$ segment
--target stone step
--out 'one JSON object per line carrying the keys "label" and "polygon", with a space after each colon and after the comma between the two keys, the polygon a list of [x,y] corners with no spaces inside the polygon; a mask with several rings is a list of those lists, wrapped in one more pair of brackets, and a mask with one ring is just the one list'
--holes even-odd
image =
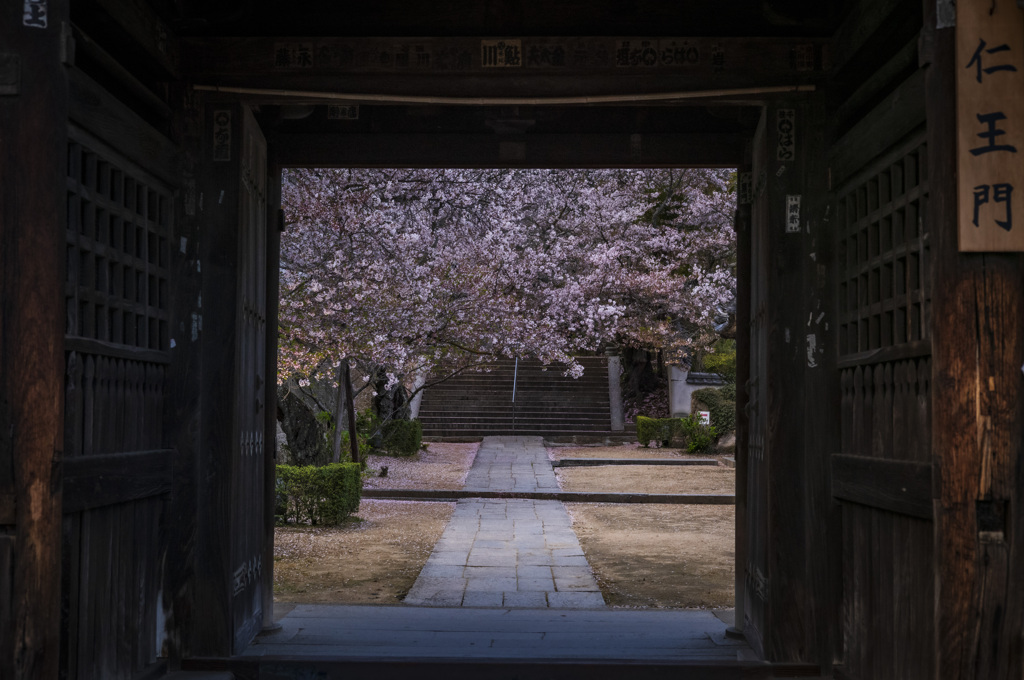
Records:
{"label": "stone step", "polygon": [[448,408],[427,409],[421,408],[419,414],[419,419],[450,416],[454,413],[484,415],[498,417],[514,414],[518,416],[527,417],[535,416],[544,417],[553,417],[596,416],[609,413],[607,408],[587,408],[583,407],[575,408],[531,408],[491,407],[482,404],[476,408],[455,410]]}
{"label": "stone step", "polygon": [[[525,400],[542,400],[577,399],[607,401],[609,397],[607,386],[600,390],[567,390],[559,389],[516,391],[515,398],[517,402]],[[456,399],[485,398],[512,402],[512,390],[501,389],[497,390],[482,388],[467,387],[462,389],[453,388],[425,393],[422,400]]]}
{"label": "stone step", "polygon": [[458,408],[487,409],[499,411],[515,408],[520,411],[536,410],[541,411],[550,411],[555,410],[564,412],[602,410],[607,410],[610,402],[606,396],[602,399],[592,398],[586,398],[575,395],[564,398],[549,397],[539,398],[521,398],[517,395],[516,401],[512,402],[510,398],[478,397],[453,397],[446,399],[435,399],[428,401],[425,397],[421,403],[421,412],[433,410],[447,410],[451,408]]}
{"label": "stone step", "polygon": [[420,421],[424,429],[440,427],[451,425],[501,425],[510,426],[514,423],[522,425],[559,427],[563,426],[570,427],[577,425],[587,427],[594,425],[609,426],[610,420],[610,415],[606,414],[601,416],[567,418],[557,417],[548,418],[535,416],[531,417],[514,417],[510,416],[494,417],[463,415],[454,415],[447,417],[421,418]]}
{"label": "stone step", "polygon": [[[611,417],[608,390],[607,357],[582,357],[580,363],[584,368],[584,374],[579,380],[564,376],[565,366],[556,364],[545,366],[534,360],[520,360],[517,374],[515,360],[501,360],[489,364],[490,370],[466,372],[424,390],[419,413],[425,438],[468,438],[487,435],[531,435],[551,436],[564,433],[571,438],[577,434],[598,435],[609,428]],[[513,387],[517,401],[512,402]]]}
{"label": "stone step", "polygon": [[516,428],[488,426],[432,428],[428,430],[424,428],[423,437],[468,436],[533,436],[590,434],[608,431],[608,427],[576,427],[572,428],[556,427],[537,427],[517,426]]}
{"label": "stone step", "polygon": [[607,380],[579,381],[537,378],[515,380],[501,377],[490,379],[486,377],[475,377],[471,379],[451,380],[428,387],[425,391],[441,391],[468,387],[495,390],[506,389],[510,392],[514,384],[517,390],[529,390],[533,389],[546,390],[553,388],[559,388],[571,391],[586,389],[607,389]]}

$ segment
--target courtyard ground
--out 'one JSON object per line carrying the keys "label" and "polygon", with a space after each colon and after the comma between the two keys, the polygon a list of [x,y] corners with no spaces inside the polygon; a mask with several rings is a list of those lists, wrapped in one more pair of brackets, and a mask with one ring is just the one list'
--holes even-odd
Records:
{"label": "courtyard ground", "polygon": [[[574,528],[607,602],[611,606],[657,608],[702,607],[719,608],[733,605],[734,506],[566,503]],[[275,603],[399,604],[411,587],[454,510],[454,503],[364,499],[357,514],[340,527],[278,527],[275,546]],[[564,491],[625,491],[655,493],[733,493],[734,469],[718,466],[604,466],[588,468],[557,468],[556,473]],[[369,460],[364,488],[461,489],[479,445],[430,443],[427,450],[407,459],[373,456]],[[609,447],[560,447],[549,449],[550,458],[687,458],[677,450],[639,448],[635,444]],[[388,466],[388,477],[378,477],[382,465]]]}

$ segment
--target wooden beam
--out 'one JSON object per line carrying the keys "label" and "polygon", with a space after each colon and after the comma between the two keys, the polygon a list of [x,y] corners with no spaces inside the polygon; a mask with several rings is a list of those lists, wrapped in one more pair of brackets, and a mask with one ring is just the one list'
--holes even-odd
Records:
{"label": "wooden beam", "polygon": [[630,93],[651,93],[669,90],[691,91],[808,84],[822,80],[828,68],[826,41],[818,38],[647,38],[627,37],[526,37],[509,41],[518,49],[519,65],[495,66],[485,60],[484,37],[417,38],[311,38],[293,37],[191,38],[183,42],[183,71],[192,83],[203,85],[349,93],[487,97],[600,95]]}
{"label": "wooden beam", "polygon": [[171,468],[174,450],[147,451],[91,456],[82,456],[66,459],[64,463],[64,513],[69,514],[95,508],[147,498],[169,492],[171,488]]}
{"label": "wooden beam", "polygon": [[879,65],[890,59],[889,51],[903,44],[902,40],[892,40],[893,36],[898,36],[907,30],[915,31],[920,27],[919,8],[900,0],[862,0],[837,30],[831,43],[833,65],[837,71],[850,70],[863,77],[873,71],[873,63],[864,64],[865,58]]}
{"label": "wooden beam", "polygon": [[741,134],[556,134],[534,135],[457,134],[280,134],[271,137],[282,166],[427,167],[527,167],[548,168],[613,167],[734,167],[742,163],[747,137]]}
{"label": "wooden beam", "polygon": [[832,493],[835,498],[908,516],[931,520],[933,516],[932,499],[932,468],[931,464],[839,454],[835,454],[831,457],[832,469]]}
{"label": "wooden beam", "polygon": [[92,0],[120,29],[124,38],[132,42],[168,75],[176,76],[178,71],[179,53],[179,45],[178,38],[168,25],[156,14],[151,3],[134,0]]}
{"label": "wooden beam", "polygon": [[898,139],[920,127],[925,119],[924,92],[924,70],[917,70],[836,142],[831,150],[832,177],[837,186],[858,169],[864,167],[870,160],[884,152],[891,144],[891,139]]}
{"label": "wooden beam", "polygon": [[0,491],[14,494],[16,525],[13,530],[13,557],[10,548],[11,530],[5,528],[6,566],[0,576],[0,597],[9,598],[9,625],[0,626],[0,676],[7,678],[57,678],[60,656],[61,546],[61,479],[59,462],[63,445],[64,316],[67,90],[63,63],[64,35],[62,28],[69,20],[68,0],[51,0],[47,3],[3,3],[0,18],[0,50],[16,57],[17,91],[0,98],[0,129],[5,133],[0,149],[0,365],[0,459],[7,469],[0,469]]}
{"label": "wooden beam", "polygon": [[166,170],[176,167],[177,150],[175,146],[124,104],[112,96],[107,91],[78,69],[68,69],[68,77],[70,96],[70,117],[74,123],[98,139],[89,141],[94,145],[102,145],[99,139],[118,139],[117,155],[127,157],[138,166],[137,170],[142,176],[155,175],[165,184],[173,184],[178,178]]}

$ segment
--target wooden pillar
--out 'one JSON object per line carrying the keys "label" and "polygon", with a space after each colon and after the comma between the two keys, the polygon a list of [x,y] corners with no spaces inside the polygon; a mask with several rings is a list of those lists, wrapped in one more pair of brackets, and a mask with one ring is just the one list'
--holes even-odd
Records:
{"label": "wooden pillar", "polygon": [[199,385],[202,405],[197,495],[197,524],[194,569],[195,609],[190,627],[190,647],[192,655],[223,655],[241,653],[263,626],[264,543],[266,536],[266,399],[268,378],[264,350],[267,337],[265,308],[267,254],[265,186],[267,174],[265,141],[247,106],[230,101],[204,105],[201,166],[197,190],[202,231],[197,264],[202,270],[202,307],[197,326],[203,370]]}
{"label": "wooden pillar", "polygon": [[753,512],[766,512],[766,518],[751,517],[750,542],[752,564],[761,572],[752,576],[764,602],[763,620],[754,622],[755,645],[770,661],[821,663],[824,672],[830,672],[835,585],[828,557],[830,522],[834,521],[829,479],[829,455],[837,447],[839,391],[835,367],[834,320],[829,317],[833,292],[830,276],[831,239],[825,138],[826,118],[821,95],[772,103],[766,107],[765,137],[755,159],[755,195],[753,257],[756,261],[753,285],[764,288],[754,295],[752,314],[764,316],[756,322],[761,330],[752,341],[765,344],[749,350],[760,353],[756,366],[761,397],[752,404],[763,441],[762,464],[748,491]]}
{"label": "wooden pillar", "polygon": [[[196,535],[193,620],[190,629],[190,650],[193,655],[207,656],[227,655],[232,652],[232,605],[227,575],[231,573],[231,471],[235,441],[233,402],[235,398],[237,328],[235,319],[238,303],[239,217],[237,208],[240,198],[238,147],[240,142],[240,112],[237,106],[227,103],[216,105],[206,103],[203,107],[202,149],[197,187],[202,234],[197,259],[202,272],[203,307],[199,315],[198,333],[203,369],[199,387],[202,402],[201,444],[197,460],[199,478],[196,511],[198,519]],[[219,159],[215,159],[215,134],[224,137]],[[215,123],[214,118],[220,111],[230,111],[230,116]]]}
{"label": "wooden pillar", "polygon": [[736,467],[735,496],[735,601],[733,635],[739,636],[744,628],[747,572],[747,492],[749,444],[749,391],[751,337],[750,333],[751,305],[751,195],[753,188],[752,168],[748,165],[739,169],[741,188],[734,225],[737,237],[736,381],[736,432],[735,459]]}
{"label": "wooden pillar", "polygon": [[65,31],[69,30],[67,0],[51,0],[45,4],[5,2],[0,10],[0,195],[0,676],[7,678],[57,678],[60,649],[61,519],[62,514],[60,459],[63,446],[64,302],[64,264],[68,96],[62,57]]}
{"label": "wooden pillar", "polygon": [[267,205],[267,262],[266,266],[267,286],[266,300],[267,306],[266,334],[265,403],[265,474],[264,513],[265,539],[263,563],[263,630],[274,629],[273,584],[275,515],[276,498],[277,430],[277,394],[280,262],[281,235],[284,225],[281,210],[281,190],[282,168],[275,162],[272,146],[268,150]]}
{"label": "wooden pillar", "polygon": [[201,97],[186,86],[176,88],[174,100],[174,138],[181,150],[181,175],[175,238],[176,248],[172,249],[173,285],[171,291],[171,336],[173,340],[167,387],[170,406],[166,411],[165,432],[171,433],[170,443],[175,450],[168,529],[169,535],[163,606],[168,615],[165,627],[164,653],[173,664],[192,653],[191,631],[197,612],[195,584],[197,539],[199,531],[198,498],[201,473],[200,456],[203,443],[201,430],[202,418],[201,379],[203,366],[200,321],[202,317],[202,268],[200,247],[202,235],[201,195],[203,107]]}
{"label": "wooden pillar", "polygon": [[935,3],[925,1],[926,89],[928,124],[928,171],[932,197],[929,215],[934,267],[933,323],[932,440],[938,475],[935,530],[937,594],[936,601],[938,677],[947,680],[1019,678],[1024,674],[1024,645],[1020,644],[1024,621],[1024,591],[1019,584],[1024,568],[1024,315],[1024,257],[1020,254],[971,254],[958,252],[956,157],[956,71],[965,65],[956,63],[954,26],[938,28]]}

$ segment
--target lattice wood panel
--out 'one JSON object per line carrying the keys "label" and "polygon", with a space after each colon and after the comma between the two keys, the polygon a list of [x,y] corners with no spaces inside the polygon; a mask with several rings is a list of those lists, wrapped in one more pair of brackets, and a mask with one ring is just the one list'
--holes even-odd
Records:
{"label": "lattice wood panel", "polygon": [[102,154],[81,135],[74,135],[68,149],[67,206],[67,335],[152,350],[167,350],[169,343],[168,311],[170,239],[173,210],[172,193],[124,163],[112,160],[112,154]]}
{"label": "lattice wood panel", "polygon": [[928,185],[926,173],[926,145],[918,141],[867,176],[854,183],[838,195],[840,289],[839,300],[839,352],[842,357],[928,340],[930,324],[931,277],[930,246],[925,217],[928,207]]}

